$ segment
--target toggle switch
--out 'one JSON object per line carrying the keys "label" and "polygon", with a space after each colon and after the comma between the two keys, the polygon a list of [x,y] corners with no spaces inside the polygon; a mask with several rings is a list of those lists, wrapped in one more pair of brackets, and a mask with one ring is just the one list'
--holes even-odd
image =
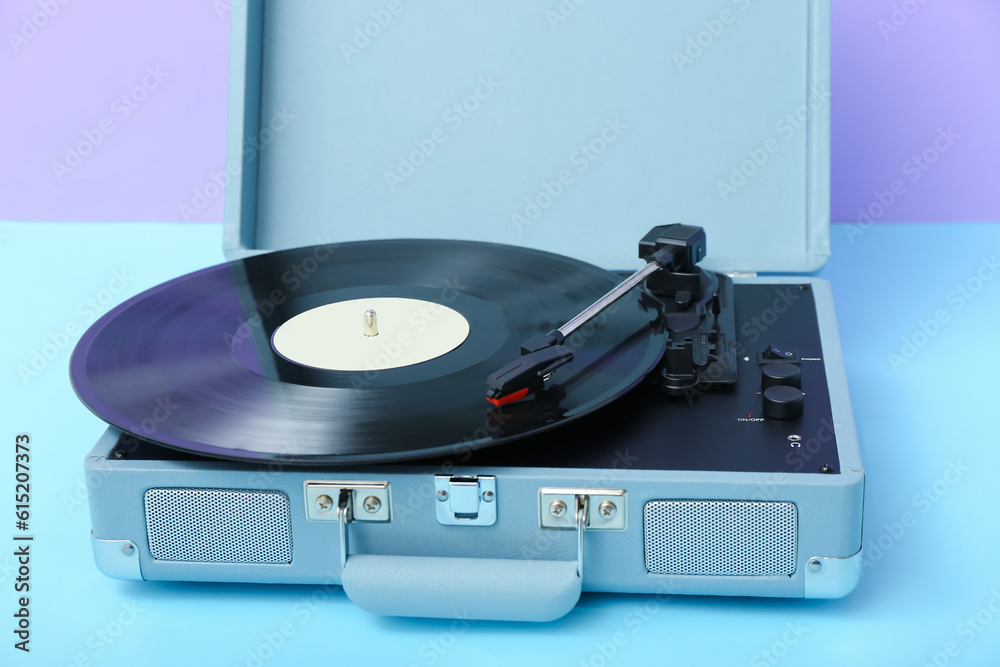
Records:
{"label": "toggle switch", "polygon": [[757,352],[757,360],[759,364],[768,364],[774,362],[781,361],[793,364],[799,364],[801,361],[797,351],[778,348],[773,345],[768,345],[765,350]]}

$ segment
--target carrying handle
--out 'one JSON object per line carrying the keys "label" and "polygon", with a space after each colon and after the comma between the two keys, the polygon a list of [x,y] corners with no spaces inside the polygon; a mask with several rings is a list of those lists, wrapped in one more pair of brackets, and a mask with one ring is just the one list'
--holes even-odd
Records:
{"label": "carrying handle", "polygon": [[351,554],[348,558],[346,508],[340,509],[340,555],[342,564],[341,583],[349,599],[362,609],[380,615],[455,619],[456,621],[491,620],[544,622],[558,619],[574,608],[582,591],[583,533],[586,516],[585,507],[581,502],[576,511],[578,561],[523,560]]}
{"label": "carrying handle", "polygon": [[551,621],[563,616],[573,608],[580,597],[582,580],[577,574],[575,562],[526,560],[368,555],[352,555],[342,573],[342,585],[347,596],[362,609],[379,615],[443,618],[460,620]]}

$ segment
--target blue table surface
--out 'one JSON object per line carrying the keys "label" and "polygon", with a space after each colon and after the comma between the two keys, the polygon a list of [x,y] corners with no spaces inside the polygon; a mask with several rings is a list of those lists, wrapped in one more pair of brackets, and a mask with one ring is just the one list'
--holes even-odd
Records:
{"label": "blue table surface", "polygon": [[[833,256],[820,276],[832,281],[867,482],[865,512],[865,572],[859,588],[845,599],[830,601],[694,597],[658,601],[638,595],[585,594],[576,610],[557,622],[541,625],[379,618],[355,608],[340,591],[301,586],[121,582],[105,578],[92,563],[82,458],[103,430],[103,423],[78,402],[68,380],[67,361],[81,329],[115,304],[167,279],[221,261],[221,230],[217,225],[8,223],[0,226],[0,262],[4,287],[2,402],[0,513],[8,522],[0,555],[0,664],[66,665],[452,665],[601,665],[622,664],[721,665],[1000,665],[1000,437],[998,396],[1000,321],[1000,225],[877,225],[865,230],[836,225],[831,230]],[[16,570],[14,551],[14,437],[21,432],[32,436],[31,654],[13,648]],[[22,372],[42,349],[51,357],[34,376]]]}

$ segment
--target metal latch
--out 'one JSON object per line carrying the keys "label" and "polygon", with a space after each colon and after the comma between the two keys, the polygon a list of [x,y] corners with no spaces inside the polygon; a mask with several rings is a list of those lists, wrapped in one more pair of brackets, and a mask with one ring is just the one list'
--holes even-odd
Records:
{"label": "metal latch", "polygon": [[570,530],[578,528],[579,519],[582,515],[583,530],[623,531],[627,529],[627,494],[625,490],[616,489],[564,488],[539,488],[539,520],[541,528]]}
{"label": "metal latch", "polygon": [[494,476],[461,476],[435,475],[436,516],[439,522],[444,525],[466,525],[489,526],[494,524],[497,516],[496,504],[496,481]]}
{"label": "metal latch", "polygon": [[391,497],[388,481],[305,481],[304,486],[304,494],[306,505],[306,518],[311,521],[338,521],[341,570],[345,569],[349,552],[347,525],[355,521],[368,522],[391,522]]}
{"label": "metal latch", "polygon": [[376,522],[391,522],[391,499],[388,481],[305,481],[306,518],[311,521],[338,521],[338,507],[342,493],[346,495],[346,511],[347,521]]}

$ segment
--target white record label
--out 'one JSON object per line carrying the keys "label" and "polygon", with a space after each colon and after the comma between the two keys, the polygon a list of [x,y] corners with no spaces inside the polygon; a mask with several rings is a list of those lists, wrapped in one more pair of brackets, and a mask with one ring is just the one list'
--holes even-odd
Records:
{"label": "white record label", "polygon": [[[285,358],[301,365],[329,370],[346,371],[363,371],[397,368],[420,363],[443,355],[458,347],[466,340],[470,330],[468,320],[456,311],[442,304],[416,299],[389,297],[373,297],[338,302],[319,306],[294,316],[275,330],[272,339],[273,348]],[[374,318],[367,312],[374,311]]]}

